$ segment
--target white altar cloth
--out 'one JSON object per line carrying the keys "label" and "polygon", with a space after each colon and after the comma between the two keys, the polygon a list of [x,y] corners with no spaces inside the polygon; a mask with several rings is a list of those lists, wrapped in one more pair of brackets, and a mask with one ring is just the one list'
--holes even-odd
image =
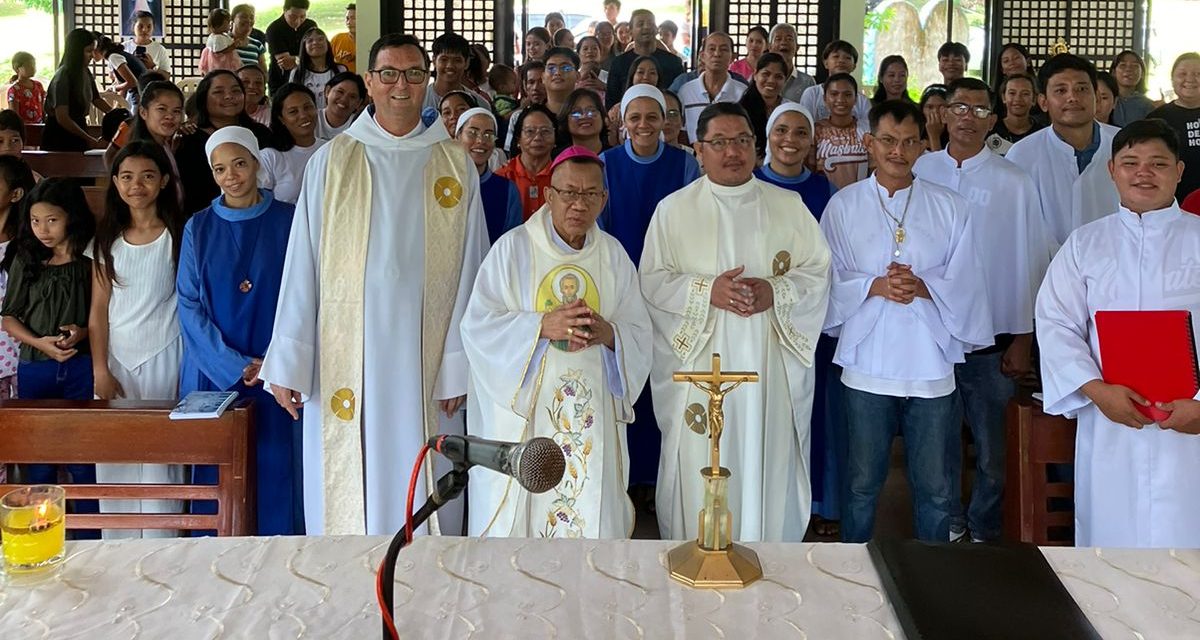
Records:
{"label": "white altar cloth", "polygon": [[[424,639],[635,638],[754,638],[867,639],[904,637],[863,545],[830,544],[751,544],[764,564],[764,579],[743,591],[694,591],[670,580],[663,564],[673,541],[559,541],[423,537],[401,554],[397,569],[397,622],[403,637]],[[389,540],[383,537],[280,537],[72,542],[60,571],[36,584],[0,583],[0,633],[5,639],[46,638],[378,638],[381,632],[373,576]],[[1044,554],[1104,638],[1200,638],[1200,551],[1140,551],[1048,548]]]}

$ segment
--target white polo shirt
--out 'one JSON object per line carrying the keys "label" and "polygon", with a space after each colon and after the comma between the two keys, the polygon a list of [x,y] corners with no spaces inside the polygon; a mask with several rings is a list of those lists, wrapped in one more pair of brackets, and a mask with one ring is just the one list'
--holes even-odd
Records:
{"label": "white polo shirt", "polygon": [[684,84],[679,91],[679,96],[686,118],[686,125],[689,142],[694,143],[697,137],[697,121],[703,109],[715,102],[739,102],[748,87],[729,75],[715,99],[711,99],[705,88],[704,81],[706,72],[702,72],[699,77]]}

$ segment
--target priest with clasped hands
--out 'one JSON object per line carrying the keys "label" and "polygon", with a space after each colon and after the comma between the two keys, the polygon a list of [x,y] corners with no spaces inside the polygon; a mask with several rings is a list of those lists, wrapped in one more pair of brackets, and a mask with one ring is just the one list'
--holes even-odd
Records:
{"label": "priest with clasped hands", "polygon": [[708,174],[661,200],[651,220],[639,267],[641,284],[654,326],[654,361],[651,381],[657,421],[663,437],[655,504],[663,539],[695,538],[706,487],[699,470],[710,465],[707,433],[716,420],[707,413],[708,395],[690,385],[672,381],[673,372],[709,370],[713,353],[720,353],[724,369],[758,371],[759,383],[743,385],[724,399],[725,428],[721,443],[723,465],[732,470],[727,500],[734,516],[732,538],[744,541],[802,541],[812,509],[809,470],[811,412],[815,382],[814,353],[828,304],[830,254],[816,221],[798,194],[755,178],[755,138],[748,114],[737,104],[719,102],[706,107],[699,117],[695,148]]}
{"label": "priest with clasped hands", "polygon": [[1104,383],[1094,315],[1100,310],[1190,310],[1194,324],[1200,315],[1200,279],[1196,260],[1200,253],[1200,217],[1181,211],[1173,195],[1183,173],[1177,135],[1164,121],[1153,119],[1133,122],[1114,136],[1108,168],[1120,197],[1120,209],[1073,231],[1052,261],[1037,298],[1035,309],[1046,413],[1077,418],[1075,461],[1076,546],[1200,548],[1200,463],[1200,396],[1157,404],[1171,415],[1157,424],[1135,407],[1149,402],[1130,387]]}
{"label": "priest with clasped hands", "polygon": [[471,372],[468,432],[475,436],[504,441],[523,441],[533,437],[552,438],[566,457],[566,472],[558,486],[543,494],[530,494],[509,478],[480,468],[471,470],[469,523],[470,535],[529,537],[626,538],[633,534],[634,508],[626,493],[629,461],[625,432],[650,369],[650,322],[632,261],[620,243],[595,223],[607,200],[602,159],[584,146],[570,146],[553,161],[544,205],[522,225],[501,236],[482,264],[460,329]]}

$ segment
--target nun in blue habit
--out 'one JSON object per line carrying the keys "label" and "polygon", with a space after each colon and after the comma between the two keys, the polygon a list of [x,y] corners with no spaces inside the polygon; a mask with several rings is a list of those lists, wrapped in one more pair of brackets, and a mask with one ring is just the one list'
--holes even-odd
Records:
{"label": "nun in blue habit", "polygon": [[494,243],[506,232],[524,223],[522,203],[516,185],[509,180],[494,173],[490,166],[495,154],[498,125],[494,114],[488,109],[475,107],[461,114],[456,125],[455,138],[465,148],[480,174],[480,192],[490,244]]}
{"label": "nun in blue habit", "polygon": [[[844,487],[841,482],[847,453],[846,428],[843,422],[841,368],[832,362],[837,343],[836,338],[822,333],[815,353],[816,379],[811,425],[810,476],[813,498],[812,521],[815,532],[821,536],[837,536]],[[766,157],[763,166],[755,171],[755,177],[799,194],[812,215],[819,221],[825,208],[836,189],[826,177],[805,167],[813,142],[813,116],[807,109],[794,102],[784,102],[772,112],[766,127],[768,139]]]}
{"label": "nun in blue habit", "polygon": [[[259,366],[270,342],[294,209],[293,205],[275,200],[271,192],[259,189],[260,149],[252,132],[239,126],[221,128],[207,140],[205,151],[221,194],[186,223],[181,246],[177,282],[179,316],[184,342],[180,384],[181,398],[194,391],[233,391],[254,401],[257,528],[258,535],[303,534],[300,457],[300,426],[277,403],[258,378]],[[195,483],[216,484],[217,468],[199,465],[194,471]],[[214,513],[215,503],[193,503],[194,513]]]}

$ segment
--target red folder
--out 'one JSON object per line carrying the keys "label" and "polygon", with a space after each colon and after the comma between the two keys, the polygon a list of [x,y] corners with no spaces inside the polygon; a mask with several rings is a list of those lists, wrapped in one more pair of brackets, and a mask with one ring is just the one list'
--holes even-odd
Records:
{"label": "red folder", "polygon": [[[1197,366],[1197,355],[1190,311],[1181,310],[1163,311],[1097,311],[1096,318],[1103,378],[1106,383],[1129,387],[1152,403],[1172,401],[1195,396],[1200,387],[1200,371]],[[1165,420],[1171,414],[1154,406],[1146,407],[1135,405],[1145,415],[1155,421]]]}

